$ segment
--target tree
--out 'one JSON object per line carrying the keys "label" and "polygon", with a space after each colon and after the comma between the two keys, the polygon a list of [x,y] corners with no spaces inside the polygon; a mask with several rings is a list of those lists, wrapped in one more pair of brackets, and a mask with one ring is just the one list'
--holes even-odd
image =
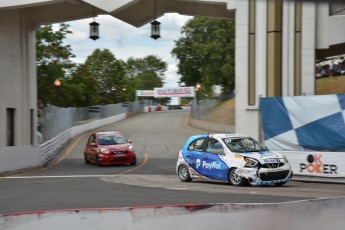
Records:
{"label": "tree", "polygon": [[79,106],[86,106],[98,104],[112,104],[122,102],[127,100],[126,91],[121,90],[126,87],[125,67],[125,63],[121,60],[116,59],[114,55],[107,49],[102,50],[96,49],[87,59],[84,64],[78,66],[76,70],[72,75],[72,79],[68,82],[72,85],[76,85],[75,86],[70,94],[79,95],[75,102]]}
{"label": "tree", "polygon": [[135,90],[152,90],[156,87],[162,87],[164,83],[164,74],[167,69],[167,63],[163,61],[158,57],[153,55],[149,55],[144,58],[128,58],[126,65],[126,74],[128,78],[128,85],[131,86],[129,90],[133,98],[135,94]]}
{"label": "tree", "polygon": [[185,26],[182,29],[183,36],[179,40],[175,41],[175,46],[171,53],[178,61],[178,73],[181,75],[180,82],[190,86],[196,85],[196,83],[201,83],[202,87],[203,95],[207,95],[211,94],[211,86],[217,84],[222,86],[224,94],[232,92],[235,86],[234,50],[235,44],[235,26],[233,22],[225,19],[218,19],[203,17],[195,17],[187,22]]}
{"label": "tree", "polygon": [[[37,70],[38,100],[44,105],[49,103],[61,106],[65,102],[61,98],[57,102],[58,96],[63,96],[62,89],[66,78],[66,74],[70,72],[75,65],[69,59],[74,57],[70,45],[64,45],[63,40],[70,32],[68,24],[60,24],[57,30],[53,29],[52,25],[42,26],[40,28],[36,33],[37,66]],[[57,90],[54,85],[55,79],[60,79],[62,86]],[[60,93],[60,95],[56,94]]]}

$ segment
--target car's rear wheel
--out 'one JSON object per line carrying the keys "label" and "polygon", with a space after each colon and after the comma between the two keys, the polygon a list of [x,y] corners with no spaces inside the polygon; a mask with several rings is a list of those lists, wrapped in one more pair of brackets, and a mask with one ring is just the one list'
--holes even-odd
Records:
{"label": "car's rear wheel", "polygon": [[230,184],[231,184],[235,186],[243,186],[248,184],[248,180],[247,179],[240,176],[236,173],[236,168],[231,168],[229,172],[229,180]]}
{"label": "car's rear wheel", "polygon": [[185,182],[189,182],[193,180],[191,178],[190,175],[188,168],[185,165],[181,164],[178,168],[178,175],[181,181]]}
{"label": "car's rear wheel", "polygon": [[90,164],[90,162],[87,157],[86,153],[84,153],[84,159],[86,164]]}

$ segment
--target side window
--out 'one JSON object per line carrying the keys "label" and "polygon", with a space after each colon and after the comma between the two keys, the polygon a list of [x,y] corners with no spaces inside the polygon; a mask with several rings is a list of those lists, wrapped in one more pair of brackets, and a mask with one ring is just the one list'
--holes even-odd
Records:
{"label": "side window", "polygon": [[205,139],[206,138],[202,138],[198,139],[194,141],[188,146],[188,150],[201,151],[202,151],[202,146]]}
{"label": "side window", "polygon": [[94,135],[90,136],[88,143],[89,141],[90,145],[92,143],[96,143],[96,139],[95,135]]}
{"label": "side window", "polygon": [[220,142],[218,140],[211,138],[208,141],[207,148],[207,152],[211,153],[220,154],[224,154],[224,149]]}

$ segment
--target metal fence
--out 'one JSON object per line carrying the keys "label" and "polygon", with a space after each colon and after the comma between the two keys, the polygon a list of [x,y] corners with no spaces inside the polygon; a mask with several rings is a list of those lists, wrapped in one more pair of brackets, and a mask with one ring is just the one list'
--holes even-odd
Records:
{"label": "metal fence", "polygon": [[142,100],[144,101],[129,102],[125,102],[116,104],[102,105],[92,106],[84,108],[61,108],[50,105],[45,108],[42,115],[39,119],[38,130],[42,135],[43,142],[50,140],[55,137],[72,127],[90,122],[96,120],[118,115],[120,114],[133,112],[142,110],[146,106],[155,105],[155,102],[148,100]]}
{"label": "metal fence", "polygon": [[215,100],[199,100],[197,104],[195,103],[194,102],[191,106],[191,118],[199,120],[203,120],[203,119],[206,115],[210,113],[210,112],[219,101]]}

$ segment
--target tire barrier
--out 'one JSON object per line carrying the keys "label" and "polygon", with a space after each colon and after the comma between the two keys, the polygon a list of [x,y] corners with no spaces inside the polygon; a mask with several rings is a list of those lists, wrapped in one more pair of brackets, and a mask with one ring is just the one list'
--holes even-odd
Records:
{"label": "tire barrier", "polygon": [[210,229],[234,229],[238,230],[257,229],[277,229],[281,230],[304,229],[322,230],[327,229],[338,230],[343,229],[345,222],[345,198],[333,198],[326,199],[299,201],[286,203],[258,204],[216,204],[161,206],[151,207],[116,208],[112,209],[92,209],[72,210],[52,211],[29,213],[20,213],[4,215],[0,215],[0,229],[5,230],[35,230],[39,229],[60,230],[62,229],[67,230],[82,229],[103,230],[117,229],[126,230],[132,229],[141,230],[162,229],[166,230],[187,229],[209,230]]}
{"label": "tire barrier", "polygon": [[145,106],[144,108],[144,112],[148,112],[161,111],[168,111],[169,109],[169,107],[167,106]]}

